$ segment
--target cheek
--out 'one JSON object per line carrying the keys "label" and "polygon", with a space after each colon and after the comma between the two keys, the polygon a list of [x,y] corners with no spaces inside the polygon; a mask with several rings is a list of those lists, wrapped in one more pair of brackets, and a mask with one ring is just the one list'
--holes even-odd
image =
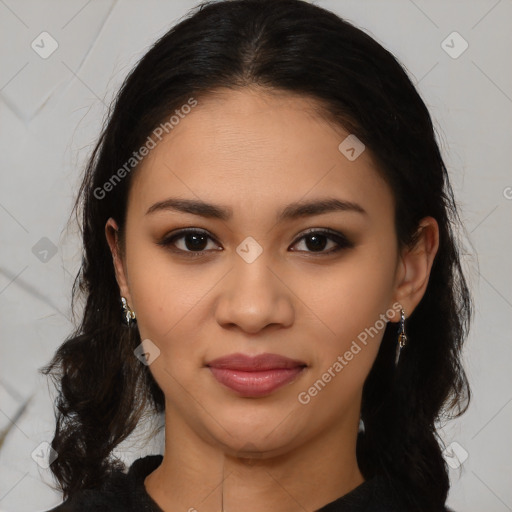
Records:
{"label": "cheek", "polygon": [[149,336],[162,341],[166,340],[190,321],[190,317],[198,314],[202,299],[213,285],[208,278],[199,283],[189,279],[188,275],[177,270],[164,272],[159,272],[157,268],[153,268],[151,275],[139,275],[140,279],[134,280],[132,288],[134,294],[137,298],[137,313],[139,320],[139,328]]}
{"label": "cheek", "polygon": [[[126,263],[128,271],[128,283],[132,297],[133,306],[137,314],[139,327],[142,336],[160,338],[175,325],[200,299],[202,289],[205,294],[208,283],[204,281],[204,274],[199,281],[198,273],[194,271],[193,265],[181,265],[173,262],[172,257],[165,249],[157,246],[149,237],[138,235],[134,227],[132,236],[128,232],[127,241],[127,256]],[[141,227],[137,232],[143,232]]]}
{"label": "cheek", "polygon": [[392,258],[384,256],[374,257],[372,253],[366,253],[360,251],[338,265],[333,267],[325,277],[322,286],[314,286],[317,291],[312,299],[314,304],[318,304],[332,325],[332,329],[336,332],[348,325],[361,328],[367,327],[367,323],[371,322],[388,308],[390,298],[393,292],[394,272],[394,262]]}
{"label": "cheek", "polygon": [[[385,253],[376,247],[375,250],[360,251],[331,268],[328,273],[317,275],[315,279],[303,278],[301,287],[297,291],[299,296],[308,298],[305,302],[313,315],[314,321],[309,321],[309,337],[314,340],[317,348],[314,352],[316,377],[330,368],[342,357],[344,379],[353,379],[358,382],[365,379],[377,354],[386,324],[385,317],[392,301],[395,263],[393,252]],[[338,374],[340,369],[337,364]],[[314,323],[316,327],[312,329]]]}
{"label": "cheek", "polygon": [[189,393],[195,396],[201,394],[197,377],[198,368],[203,364],[204,343],[207,331],[198,327],[206,322],[208,292],[218,280],[217,272],[202,272],[200,277],[192,266],[172,264],[166,256],[157,255],[148,261],[144,249],[132,251],[130,285],[136,308],[138,329],[142,340],[149,339],[159,348],[159,356],[151,363],[150,371],[167,398],[175,405],[181,403],[183,408],[187,407]]}
{"label": "cheek", "polygon": [[177,374],[184,374],[188,371],[195,370],[202,364],[204,345],[208,343],[208,330],[199,326],[207,326],[208,315],[211,319],[211,295],[216,286],[222,286],[221,281],[226,269],[202,263],[178,264],[163,249],[153,247],[148,243],[134,246],[127,259],[127,267],[129,271],[129,284],[137,317],[138,328],[142,339],[149,339],[158,346],[161,352],[158,363],[155,367],[161,366]]}

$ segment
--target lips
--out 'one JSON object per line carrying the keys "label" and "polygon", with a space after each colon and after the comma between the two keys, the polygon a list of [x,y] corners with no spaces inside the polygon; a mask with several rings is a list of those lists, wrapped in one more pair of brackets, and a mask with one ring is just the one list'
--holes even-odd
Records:
{"label": "lips", "polygon": [[242,396],[249,397],[260,397],[268,395],[297,378],[307,365],[303,362],[275,354],[263,354],[256,356],[249,356],[242,354],[232,354],[210,361],[206,365],[217,381]]}

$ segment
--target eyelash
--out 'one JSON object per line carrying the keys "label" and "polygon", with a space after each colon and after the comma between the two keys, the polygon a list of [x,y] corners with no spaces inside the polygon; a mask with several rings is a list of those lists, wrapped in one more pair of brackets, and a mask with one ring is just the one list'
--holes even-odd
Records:
{"label": "eyelash", "polygon": [[[295,240],[292,245],[296,245],[300,241],[309,236],[315,235],[324,236],[338,244],[337,248],[326,251],[296,251],[299,252],[304,252],[320,256],[326,256],[338,252],[343,249],[352,248],[354,245],[341,233],[329,230],[316,229],[312,229],[302,234],[301,237]],[[178,232],[171,235],[167,235],[156,244],[166,248],[176,253],[187,255],[187,257],[203,257],[207,252],[206,250],[198,251],[192,251],[173,248],[175,249],[169,248],[173,243],[188,234],[204,235],[217,243],[213,237],[212,237],[205,231],[193,228],[183,229]]]}

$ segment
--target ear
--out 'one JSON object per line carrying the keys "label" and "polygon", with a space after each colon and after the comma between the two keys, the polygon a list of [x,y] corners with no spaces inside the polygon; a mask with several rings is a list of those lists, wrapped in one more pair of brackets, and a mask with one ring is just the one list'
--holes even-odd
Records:
{"label": "ear", "polygon": [[[432,217],[425,217],[420,221],[416,235],[412,246],[405,247],[401,253],[397,275],[394,297],[394,301],[400,303],[405,312],[406,316],[410,316],[421,300],[425,293],[428,283],[432,266],[439,247],[439,227],[437,221]],[[400,317],[400,312],[395,309],[396,313],[395,317],[392,321],[399,321]]]}
{"label": "ear", "polygon": [[116,279],[119,287],[121,296],[124,296],[127,300],[128,304],[132,304],[128,284],[127,277],[123,255],[120,247],[119,230],[117,223],[113,218],[109,218],[105,226],[105,234],[112,256]]}

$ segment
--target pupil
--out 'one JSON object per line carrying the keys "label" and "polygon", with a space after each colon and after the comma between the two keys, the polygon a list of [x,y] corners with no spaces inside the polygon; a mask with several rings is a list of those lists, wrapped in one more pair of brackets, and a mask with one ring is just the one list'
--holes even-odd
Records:
{"label": "pupil", "polygon": [[[192,234],[188,234],[185,240],[187,249],[194,251],[203,250],[206,245],[206,236],[204,235]],[[189,243],[191,239],[193,243]]]}
{"label": "pupil", "polygon": [[[309,235],[306,239],[306,244],[309,250],[322,250],[325,248],[326,242],[326,237],[322,235]],[[308,240],[313,240],[313,243],[308,243]]]}

